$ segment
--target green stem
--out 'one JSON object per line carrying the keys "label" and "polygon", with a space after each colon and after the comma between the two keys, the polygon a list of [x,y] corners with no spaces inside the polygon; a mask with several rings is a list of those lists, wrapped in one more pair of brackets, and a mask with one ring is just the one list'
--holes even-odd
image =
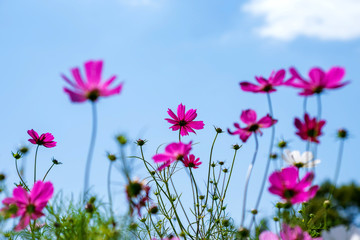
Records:
{"label": "green stem", "polygon": [[93,118],[92,125],[92,131],[89,149],[88,152],[85,170],[84,184],[83,197],[83,201],[86,201],[86,196],[88,192],[89,188],[89,183],[90,173],[92,158],[94,150],[95,142],[96,138],[97,126],[97,118],[96,103],[94,102],[92,102],[92,120]]}
{"label": "green stem", "polygon": [[108,168],[107,185],[108,196],[110,208],[110,213],[113,220],[114,220],[113,206],[112,204],[111,187],[111,170],[113,162],[111,161],[110,160],[109,168]]}
{"label": "green stem", "polygon": [[27,191],[30,191],[29,187],[27,186],[25,182],[22,178],[20,173],[18,169],[17,160],[16,158],[15,160],[15,164],[17,173],[20,179],[20,180],[25,188],[26,188]]}
{"label": "green stem", "polygon": [[40,145],[37,145],[35,154],[34,169],[34,184],[36,181],[36,171],[37,161],[37,157],[38,149]]}
{"label": "green stem", "polygon": [[46,181],[45,180],[48,174],[55,164],[56,163],[53,163],[44,176],[42,181]]}

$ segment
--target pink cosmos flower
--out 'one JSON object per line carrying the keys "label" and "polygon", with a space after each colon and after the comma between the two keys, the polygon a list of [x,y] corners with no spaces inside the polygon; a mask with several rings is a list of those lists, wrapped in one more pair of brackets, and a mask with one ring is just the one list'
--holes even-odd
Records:
{"label": "pink cosmos flower", "polygon": [[260,234],[259,239],[260,240],[301,240],[322,240],[322,238],[312,238],[307,232],[302,230],[299,226],[291,227],[283,223],[282,228],[282,229],[280,233],[281,238],[279,238],[276,234],[269,231],[265,231]]}
{"label": "pink cosmos flower", "polygon": [[201,161],[200,163],[200,158],[196,158],[195,160],[195,156],[192,154],[188,155],[190,156],[184,156],[183,162],[185,167],[186,167],[195,168],[193,169],[199,168],[197,167],[203,163]]}
{"label": "pink cosmos flower", "polygon": [[293,204],[305,202],[313,198],[315,195],[319,187],[315,186],[310,187],[312,181],[314,177],[314,172],[308,172],[299,182],[299,175],[298,168],[292,166],[290,167],[284,168],[280,171],[276,171],[270,175],[269,180],[271,184],[269,191],[274,194],[280,196],[284,200]]}
{"label": "pink cosmos flower", "polygon": [[38,134],[38,133],[32,129],[27,131],[27,133],[33,138],[27,140],[33,144],[42,145],[45,147],[50,148],[55,147],[57,142],[53,141],[54,139],[53,135],[51,133],[47,133],[41,134],[40,138]]}
{"label": "pink cosmos flower", "polygon": [[255,111],[251,109],[243,110],[240,118],[242,122],[243,122],[248,125],[244,128],[241,128],[239,124],[234,122],[234,126],[238,129],[233,132],[231,132],[229,128],[228,131],[231,135],[239,135],[241,140],[245,143],[249,137],[250,137],[252,133],[258,133],[262,136],[261,128],[268,128],[275,124],[278,121],[274,119],[268,114],[264,117],[257,121],[257,115]]}
{"label": "pink cosmos flower", "polygon": [[117,94],[121,92],[123,84],[121,83],[113,88],[109,88],[116,78],[116,76],[112,76],[106,81],[102,83],[101,80],[101,76],[103,61],[95,61],[91,60],[84,63],[86,76],[85,81],[81,74],[79,68],[75,68],[71,69],[72,74],[75,80],[75,82],[72,81],[64,75],[61,76],[73,89],[72,90],[64,86],[64,91],[69,94],[69,96],[72,102],[83,102],[87,100],[94,102],[101,96],[105,97]]}
{"label": "pink cosmos flower", "polygon": [[328,72],[324,72],[322,69],[314,67],[309,72],[309,76],[310,80],[306,80],[299,74],[295,68],[290,68],[290,72],[292,76],[285,84],[296,88],[300,88],[303,90],[298,94],[304,96],[310,96],[314,94],[320,94],[325,89],[334,89],[342,87],[350,83],[348,81],[341,83],[341,81],[345,74],[345,69],[340,67],[332,67]]}
{"label": "pink cosmos flower", "polygon": [[160,171],[166,167],[171,165],[174,161],[178,160],[182,161],[184,157],[188,155],[192,147],[191,146],[192,142],[188,143],[190,144],[185,144],[181,142],[177,143],[172,143],[166,146],[165,151],[165,153],[157,154],[153,156],[153,159],[155,163],[164,163],[157,169]]}
{"label": "pink cosmos flower", "polygon": [[255,78],[259,84],[260,85],[256,85],[252,83],[248,82],[241,82],[240,85],[242,90],[244,91],[256,93],[268,93],[276,91],[275,86],[278,86],[283,85],[283,81],[285,77],[285,71],[286,70],[282,69],[276,72],[274,71],[273,70],[268,79],[266,79],[261,76],[260,77],[256,76],[255,77]]}
{"label": "pink cosmos flower", "polygon": [[284,240],[300,240],[298,239],[305,240],[322,240],[322,238],[312,238],[309,234],[308,232],[302,230],[301,227],[297,226],[293,227],[293,228],[285,224],[282,225],[282,230],[280,233],[281,239]]}
{"label": "pink cosmos flower", "polygon": [[51,182],[47,182],[37,181],[29,193],[21,186],[18,187],[13,190],[13,197],[4,199],[3,202],[6,206],[5,208],[15,204],[17,207],[17,211],[11,217],[21,216],[20,220],[18,224],[15,228],[15,231],[19,231],[26,228],[29,224],[30,220],[34,220],[39,218],[45,215],[41,212],[46,206],[53,194],[54,189]]}
{"label": "pink cosmos flower", "polygon": [[322,135],[321,131],[323,126],[325,125],[326,121],[324,120],[317,121],[317,119],[315,118],[310,118],[307,112],[304,116],[304,122],[302,122],[299,118],[295,118],[294,123],[296,127],[299,130],[295,133],[302,139],[307,141],[319,143],[318,137]]}
{"label": "pink cosmos flower", "polygon": [[193,121],[197,116],[196,109],[191,109],[186,112],[185,111],[185,107],[182,103],[178,106],[177,111],[177,117],[171,109],[168,109],[168,113],[172,119],[168,118],[164,119],[166,120],[170,123],[174,125],[168,128],[170,128],[174,131],[176,131],[180,129],[180,132],[181,136],[189,135],[189,131],[195,133],[194,129],[199,130],[204,128],[204,124],[203,121]]}

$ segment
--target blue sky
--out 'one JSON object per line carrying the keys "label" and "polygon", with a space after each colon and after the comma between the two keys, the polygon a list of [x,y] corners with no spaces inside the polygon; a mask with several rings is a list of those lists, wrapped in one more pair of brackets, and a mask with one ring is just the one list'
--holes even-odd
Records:
{"label": "blue sky", "polygon": [[[34,129],[40,133],[52,132],[58,144],[54,149],[40,148],[38,174],[45,173],[53,156],[65,164],[54,169],[47,178],[54,182],[56,191],[61,189],[67,194],[79,195],[83,185],[83,172],[90,135],[91,123],[90,103],[72,104],[62,89],[66,85],[59,75],[63,73],[69,75],[69,68],[82,65],[88,59],[103,59],[105,63],[103,78],[115,74],[125,83],[121,95],[99,100],[98,104],[99,114],[99,128],[90,181],[95,191],[106,200],[106,175],[108,164],[105,151],[117,151],[114,135],[124,133],[132,139],[140,137],[149,140],[145,148],[147,159],[151,158],[160,144],[176,141],[178,134],[168,129],[169,125],[165,120],[167,108],[175,109],[179,103],[198,110],[198,119],[204,121],[206,127],[195,135],[185,136],[184,141],[200,142],[193,151],[205,164],[208,160],[209,151],[214,135],[213,125],[226,129],[239,120],[241,111],[253,107],[261,117],[268,112],[265,95],[241,92],[239,82],[244,80],[253,81],[255,75],[268,76],[272,70],[294,66],[305,76],[313,65],[328,69],[332,66],[342,66],[346,68],[346,79],[352,83],[340,90],[328,91],[323,96],[323,118],[327,120],[318,155],[322,162],[317,171],[316,183],[334,176],[337,151],[336,130],[341,127],[348,128],[351,136],[346,145],[339,182],[346,183],[353,181],[359,183],[358,170],[360,166],[355,148],[360,145],[359,112],[359,83],[360,31],[354,20],[360,7],[356,0],[332,1],[315,0],[285,4],[284,0],[257,0],[220,2],[216,1],[129,0],[71,0],[42,1],[0,1],[1,59],[3,88],[0,101],[2,112],[2,137],[0,141],[0,171],[9,176],[9,183],[16,181],[15,167],[11,154],[21,144],[27,144],[32,149],[26,160],[28,168],[27,177],[32,180],[32,166],[35,147],[28,143],[27,130]],[[293,118],[302,115],[302,100],[294,89],[280,88],[278,92],[272,94],[275,116],[278,120],[276,139],[284,138],[291,140],[291,149],[304,151],[305,145],[294,134]],[[235,221],[239,222],[245,174],[253,152],[254,142],[252,137],[239,152],[228,196],[228,206]],[[260,150],[250,185],[249,208],[257,196],[260,178],[264,170],[270,135],[270,130],[264,130],[264,135],[260,139]],[[213,159],[230,162],[233,153],[230,146],[241,141],[237,138],[224,133],[218,140]],[[121,175],[115,173],[113,187],[118,211],[122,212],[120,203],[124,197]],[[266,192],[260,210],[263,215],[273,214],[272,204],[278,199]],[[180,189],[187,192],[187,185],[181,184],[187,176],[183,171],[176,176]],[[206,177],[206,164],[197,170],[200,182]],[[140,163],[135,161],[138,170],[136,175],[142,179],[145,175]],[[312,114],[316,113],[315,99],[311,98],[309,109]]]}

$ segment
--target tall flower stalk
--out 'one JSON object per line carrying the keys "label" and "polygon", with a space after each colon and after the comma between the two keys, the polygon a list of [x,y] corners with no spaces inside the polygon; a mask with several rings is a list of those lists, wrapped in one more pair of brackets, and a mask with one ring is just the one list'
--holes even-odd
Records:
{"label": "tall flower stalk", "polygon": [[[269,170],[271,159],[272,161],[271,156],[273,149],[274,142],[275,136],[275,125],[274,123],[271,127],[271,134],[269,150],[268,157],[265,169],[265,174],[264,172],[263,179],[261,185],[259,194],[255,205],[254,212],[257,212],[262,196],[267,178]],[[269,109],[269,114],[271,118],[274,118],[273,110],[272,105],[271,98],[269,93],[267,93],[267,97]],[[251,229],[254,219],[254,217],[251,221],[250,226],[249,228]]]}
{"label": "tall flower stalk", "polygon": [[96,103],[94,102],[92,102],[92,131],[89,149],[88,152],[86,163],[84,180],[83,199],[85,202],[86,200],[86,196],[88,192],[89,186],[89,182],[91,166],[95,144],[96,139],[97,127],[97,118]]}

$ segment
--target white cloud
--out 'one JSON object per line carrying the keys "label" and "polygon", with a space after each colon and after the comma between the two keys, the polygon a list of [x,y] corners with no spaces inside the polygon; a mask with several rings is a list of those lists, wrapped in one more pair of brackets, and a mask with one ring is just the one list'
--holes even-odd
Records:
{"label": "white cloud", "polygon": [[251,0],[242,9],[256,16],[260,16],[264,17],[264,24],[256,30],[262,37],[269,37],[282,40],[291,40],[299,36],[313,37],[326,40],[348,40],[360,37],[360,0]]}

